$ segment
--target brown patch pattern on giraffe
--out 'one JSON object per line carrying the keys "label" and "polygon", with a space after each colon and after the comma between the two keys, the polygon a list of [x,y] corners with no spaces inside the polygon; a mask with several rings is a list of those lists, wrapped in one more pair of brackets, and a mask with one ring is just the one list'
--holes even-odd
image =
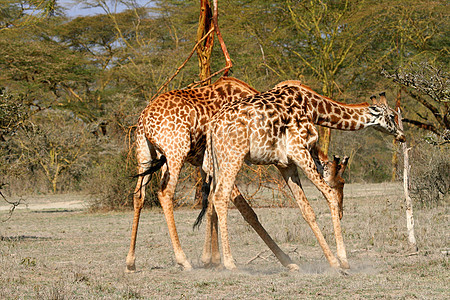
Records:
{"label": "brown patch pattern on giraffe", "polygon": [[[338,191],[327,184],[318,172],[310,152],[316,145],[318,134],[314,124],[342,130],[356,130],[371,126],[394,136],[400,141],[404,140],[404,135],[392,117],[396,113],[385,104],[377,104],[370,106],[366,103],[351,105],[344,104],[319,95],[306,86],[291,81],[281,83],[269,91],[226,104],[211,119],[207,139],[207,149],[204,168],[214,178],[211,197],[215,210],[209,209],[208,218],[214,218],[216,212],[219,221],[224,259],[224,267],[234,270],[235,266],[228,240],[227,217],[228,202],[233,189],[235,179],[244,161],[255,164],[273,164],[279,169],[296,200],[305,219],[314,233],[331,267],[349,268],[340,225],[340,207]],[[330,208],[335,235],[338,259],[332,253],[316,221],[315,215],[302,189],[296,167],[301,168],[307,176],[324,195]]]}

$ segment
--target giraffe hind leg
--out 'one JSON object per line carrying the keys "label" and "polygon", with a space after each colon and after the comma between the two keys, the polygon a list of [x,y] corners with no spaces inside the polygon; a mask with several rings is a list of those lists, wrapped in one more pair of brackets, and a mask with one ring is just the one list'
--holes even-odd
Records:
{"label": "giraffe hind leg", "polygon": [[298,265],[294,264],[288,255],[283,252],[271,237],[259,221],[257,215],[241,194],[236,185],[235,184],[232,194],[231,198],[236,207],[239,211],[248,224],[250,224],[260,237],[266,244],[282,264],[291,271],[298,271],[299,269]]}
{"label": "giraffe hind leg", "polygon": [[[177,159],[179,160],[169,158],[167,164],[163,168],[163,172],[160,185],[161,185],[158,194],[158,198],[162,207],[168,228],[170,237],[175,255],[177,263],[183,267],[183,269],[187,271],[193,269],[182,249],[176,228],[174,216],[173,197],[179,174],[184,161],[184,157]],[[169,169],[170,171],[170,177],[169,174]]]}
{"label": "giraffe hind leg", "polygon": [[[138,178],[133,197],[134,209],[134,216],[133,220],[131,238],[129,251],[126,260],[126,272],[131,273],[136,271],[135,260],[135,251],[140,215],[144,204],[145,196],[145,185],[149,182],[151,175],[163,166],[167,159],[162,155],[158,160],[156,157],[156,153],[154,149],[145,138],[137,139],[137,151],[136,151],[138,162],[138,175],[134,176]],[[152,162],[149,168],[148,164],[148,161]]]}

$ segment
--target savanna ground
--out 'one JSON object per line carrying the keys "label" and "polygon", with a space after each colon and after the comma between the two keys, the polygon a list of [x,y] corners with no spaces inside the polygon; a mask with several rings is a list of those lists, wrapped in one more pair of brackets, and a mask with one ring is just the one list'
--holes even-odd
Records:
{"label": "savanna ground", "polygon": [[[41,196],[27,199],[28,206],[16,210],[9,221],[0,223],[0,299],[42,298],[47,299],[123,299],[147,298],[154,299],[226,299],[230,298],[263,299],[333,298],[342,299],[392,298],[397,299],[450,299],[448,250],[450,226],[448,206],[426,209],[415,208],[415,226],[419,249],[418,253],[409,247],[406,238],[406,225],[402,189],[399,184],[348,184],[345,188],[345,210],[342,225],[351,269],[346,277],[330,269],[311,231],[297,208],[260,208],[256,211],[262,223],[276,241],[300,267],[300,272],[290,273],[271,255],[267,248],[234,208],[229,211],[229,223],[232,249],[239,271],[203,269],[200,261],[204,227],[193,232],[192,225],[198,210],[179,209],[175,213],[179,233],[184,250],[196,269],[190,272],[183,271],[176,265],[164,218],[160,209],[147,209],[142,213],[137,246],[137,274],[124,274],[125,260],[129,245],[132,212],[88,213],[83,205],[88,197],[80,195]],[[324,200],[308,185],[306,189],[325,237],[334,249],[334,241],[329,211]],[[7,215],[6,206],[2,203],[0,214],[3,220]]]}

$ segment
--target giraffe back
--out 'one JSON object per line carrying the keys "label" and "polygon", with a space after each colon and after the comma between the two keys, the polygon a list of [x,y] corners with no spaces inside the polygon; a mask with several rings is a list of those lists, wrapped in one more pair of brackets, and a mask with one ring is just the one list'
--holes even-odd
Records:
{"label": "giraffe back", "polygon": [[195,165],[199,165],[202,157],[205,146],[206,127],[208,122],[215,113],[226,103],[234,101],[240,98],[259,93],[254,89],[244,82],[234,78],[228,77],[223,77],[214,83],[207,86],[191,89],[169,91],[155,98],[143,111],[139,119],[138,130],[138,134],[144,134],[148,141],[156,147],[160,152],[165,153],[168,148],[178,146],[173,144],[177,141],[189,139],[190,149],[187,160]]}

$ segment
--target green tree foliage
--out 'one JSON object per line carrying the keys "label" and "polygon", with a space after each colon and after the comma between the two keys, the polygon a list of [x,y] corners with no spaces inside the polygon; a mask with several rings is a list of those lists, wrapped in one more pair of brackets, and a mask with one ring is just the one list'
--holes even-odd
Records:
{"label": "green tree foliage", "polygon": [[36,24],[47,17],[54,14],[57,11],[56,0],[3,0],[0,4],[0,32],[7,29],[24,27]]}
{"label": "green tree foliage", "polygon": [[75,94],[74,90],[78,90],[93,80],[95,71],[85,58],[62,44],[50,38],[40,31],[23,29],[6,31],[0,34],[0,68],[1,72],[0,85],[7,87],[17,95],[21,96],[28,105],[41,109],[54,105],[59,105],[70,100]]}
{"label": "green tree foliage", "polygon": [[65,174],[76,179],[88,166],[92,164],[93,158],[89,156],[95,153],[96,141],[90,131],[89,126],[80,120],[75,118],[69,114],[51,110],[48,110],[43,113],[34,115],[32,119],[24,125],[12,141],[15,145],[16,153],[16,164],[24,168],[39,171],[43,173],[52,192],[56,193],[60,187],[61,179]]}
{"label": "green tree foliage", "polygon": [[[94,146],[85,157],[66,168],[76,170],[91,163],[104,170],[101,160],[123,162],[124,153],[129,157],[128,145],[132,145],[133,128],[139,114],[160,86],[168,79],[187,57],[196,41],[200,9],[198,0],[152,1],[142,7],[135,1],[78,0],[82,5],[102,8],[102,14],[69,18],[59,13],[54,1],[42,0],[6,0],[0,6],[0,86],[6,89],[8,96],[2,97],[2,130],[30,132],[34,144],[50,149],[42,126],[49,114],[61,114],[59,126],[64,132],[71,131],[70,126],[62,126],[63,121],[89,129],[89,134],[78,135],[101,140],[102,150]],[[374,93],[386,90],[391,100],[397,93],[398,84],[380,75],[382,68],[391,75],[412,62],[427,61],[446,72],[448,67],[448,16],[447,1],[404,0],[400,1],[374,0],[299,1],[293,0],[232,0],[219,2],[219,25],[234,65],[232,75],[247,82],[260,90],[266,90],[281,80],[299,79],[320,93],[344,102],[362,102]],[[350,155],[354,158],[347,173],[352,180],[381,181],[390,178],[390,154],[393,150],[390,140],[378,132],[366,131],[360,133],[335,133],[331,145],[332,154]],[[195,58],[190,60],[168,87],[170,89],[185,87],[198,79],[198,64]],[[410,119],[425,115],[419,103],[409,93],[404,102],[404,115]],[[28,145],[18,143],[26,135],[11,135],[4,139],[11,153],[21,153]],[[211,71],[222,69],[225,63],[220,46],[216,42],[212,52]],[[35,127],[16,125],[24,123],[22,116],[30,117]],[[68,140],[56,140],[64,146]],[[37,8],[34,14],[27,7]],[[65,136],[75,139],[69,132]],[[118,10],[119,5],[127,9]]]}
{"label": "green tree foliage", "polygon": [[8,93],[5,88],[0,88],[0,141],[5,141],[5,136],[13,133],[20,125],[23,121],[27,119],[30,113],[29,109],[23,102],[21,98],[14,96]]}

